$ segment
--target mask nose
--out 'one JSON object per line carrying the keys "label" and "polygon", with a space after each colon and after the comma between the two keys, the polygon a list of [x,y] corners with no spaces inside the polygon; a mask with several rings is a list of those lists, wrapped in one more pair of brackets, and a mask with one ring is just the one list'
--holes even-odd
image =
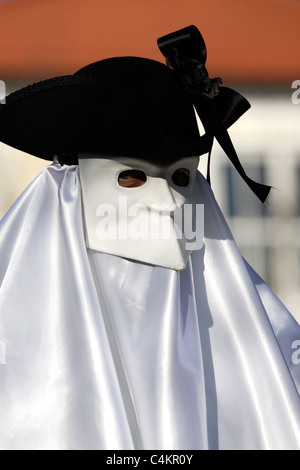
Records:
{"label": "mask nose", "polygon": [[148,195],[140,198],[139,201],[140,203],[145,205],[150,208],[150,206],[158,205],[162,206],[160,211],[172,212],[176,210],[181,209],[184,205],[186,201],[184,196],[180,194],[170,187],[166,179],[157,177],[151,179],[147,188]]}

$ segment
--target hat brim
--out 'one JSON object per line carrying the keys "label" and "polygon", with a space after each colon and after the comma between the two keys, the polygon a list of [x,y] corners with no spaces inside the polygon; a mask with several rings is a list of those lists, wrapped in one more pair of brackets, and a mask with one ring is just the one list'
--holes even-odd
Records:
{"label": "hat brim", "polygon": [[[94,75],[85,75],[88,70],[82,69],[84,73],[52,78],[29,86],[10,95],[0,107],[0,140],[13,147],[43,159],[53,160],[54,156],[64,156],[67,164],[76,164],[78,154],[90,152],[96,154],[134,156],[142,158],[170,159],[201,155],[209,151],[212,144],[212,136],[208,133],[200,137],[196,126],[191,103],[185,93],[180,94],[171,80],[173,99],[168,102],[169,109],[162,110],[165,115],[158,120],[159,112],[153,113],[154,106],[159,107],[160,97],[152,91],[154,104],[144,103],[144,96],[148,91],[143,89],[135,91],[140,101],[126,90],[105,78]],[[160,83],[156,83],[154,91],[159,90]],[[147,59],[140,59],[147,62],[156,63]],[[161,63],[159,67],[168,68]]]}

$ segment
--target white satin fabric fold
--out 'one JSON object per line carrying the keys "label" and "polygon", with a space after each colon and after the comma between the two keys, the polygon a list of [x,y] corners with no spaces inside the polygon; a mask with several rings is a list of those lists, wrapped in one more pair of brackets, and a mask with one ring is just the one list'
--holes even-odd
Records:
{"label": "white satin fabric fold", "polygon": [[300,449],[299,412],[300,366],[292,362],[292,343],[300,339],[300,327],[266,285],[243,260],[206,181],[199,173],[197,202],[205,205],[205,237],[203,249],[193,253],[186,269],[180,272],[130,261],[115,256],[86,250],[82,224],[80,183],[77,168],[54,164],[42,172],[17,200],[0,224],[0,341],[6,358],[0,366],[0,450],[46,450],[129,449],[183,450],[194,449],[271,450]]}

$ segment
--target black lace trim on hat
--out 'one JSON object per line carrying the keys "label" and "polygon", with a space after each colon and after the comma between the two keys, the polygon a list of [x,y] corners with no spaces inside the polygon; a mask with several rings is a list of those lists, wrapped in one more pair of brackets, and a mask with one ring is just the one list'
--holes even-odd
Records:
{"label": "black lace trim on hat", "polygon": [[[208,152],[211,145],[211,136],[206,134],[194,142],[184,143],[175,141],[168,135],[158,127],[143,113],[134,106],[132,104],[129,96],[113,84],[98,76],[80,75],[72,75],[60,76],[44,80],[27,86],[10,94],[6,99],[6,104],[0,106],[0,112],[6,107],[12,105],[35,94],[59,87],[78,86],[90,86],[104,90],[116,96],[121,104],[137,119],[143,124],[147,131],[164,141],[181,151],[195,147],[195,155],[198,155],[199,145],[199,140],[203,143],[204,153]],[[73,158],[70,155],[70,160]]]}

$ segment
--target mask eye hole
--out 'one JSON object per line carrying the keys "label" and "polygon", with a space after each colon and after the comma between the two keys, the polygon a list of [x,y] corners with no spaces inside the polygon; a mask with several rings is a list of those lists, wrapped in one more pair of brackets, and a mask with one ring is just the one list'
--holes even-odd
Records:
{"label": "mask eye hole", "polygon": [[181,169],[178,169],[173,173],[172,178],[173,183],[178,186],[184,187],[188,186],[190,179],[190,172],[188,169],[184,168],[179,168]]}
{"label": "mask eye hole", "polygon": [[134,170],[127,170],[120,173],[118,177],[118,183],[121,187],[132,188],[138,187],[143,185],[147,181],[147,177],[145,173],[140,170],[136,170],[132,169]]}

